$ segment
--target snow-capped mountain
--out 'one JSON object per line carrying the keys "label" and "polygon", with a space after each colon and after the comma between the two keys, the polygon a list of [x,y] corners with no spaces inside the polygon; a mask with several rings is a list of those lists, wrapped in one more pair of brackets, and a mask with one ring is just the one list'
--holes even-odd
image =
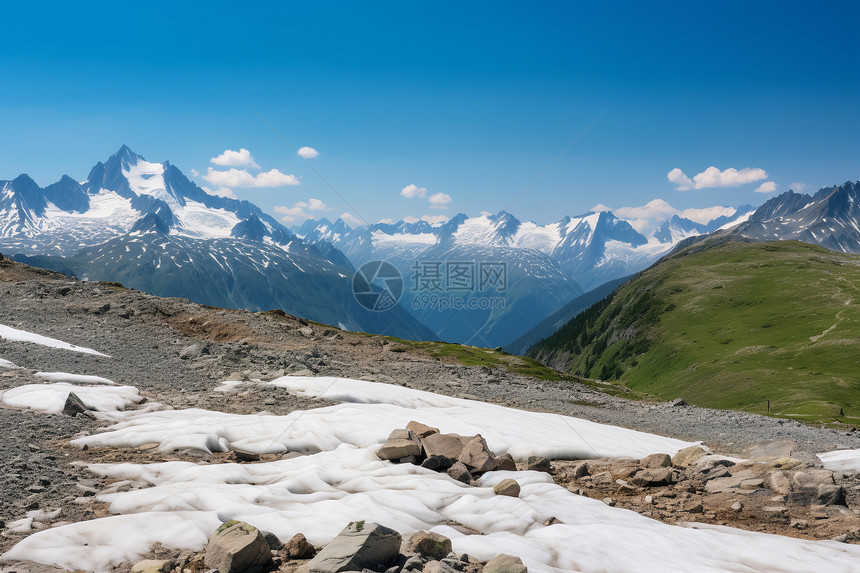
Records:
{"label": "snow-capped mountain", "polygon": [[104,163],[99,162],[91,169],[87,181],[80,184],[67,176],[42,190],[27,174],[10,181],[0,181],[0,252],[27,257],[27,262],[74,273],[83,278],[114,281],[162,296],[177,296],[212,305],[255,310],[282,309],[292,314],[346,328],[422,340],[435,339],[437,335],[399,306],[386,313],[370,312],[359,305],[352,295],[352,265],[342,253],[327,243],[306,244],[253,203],[208,194],[168,162],[151,163],[124,146]]}
{"label": "snow-capped mountain", "polygon": [[819,245],[832,250],[850,253],[860,253],[860,181],[852,182],[848,181],[840,186],[822,188],[813,196],[789,191],[769,200],[751,215],[747,222],[735,228],[734,233],[755,240],[798,240]]}
{"label": "snow-capped mountain", "polygon": [[[696,222],[678,218],[665,226],[660,237],[646,237],[610,212],[591,212],[545,225],[521,221],[503,210],[499,214],[474,217],[458,214],[443,224],[432,225],[424,221],[382,223],[350,229],[343,221],[310,220],[292,229],[297,236],[320,245],[331,243],[346,254],[356,267],[373,260],[385,260],[396,266],[407,281],[403,303],[418,319],[432,328],[444,339],[483,346],[506,345],[576,297],[604,283],[644,269],[669,250],[679,241],[697,232]],[[440,273],[458,263],[471,263],[477,275],[481,263],[505,265],[507,283],[504,290],[475,288],[465,290],[437,289],[430,292],[419,284],[428,265],[436,265]],[[448,309],[427,303],[428,298],[447,301]],[[496,300],[497,308],[490,308],[489,300]]]}

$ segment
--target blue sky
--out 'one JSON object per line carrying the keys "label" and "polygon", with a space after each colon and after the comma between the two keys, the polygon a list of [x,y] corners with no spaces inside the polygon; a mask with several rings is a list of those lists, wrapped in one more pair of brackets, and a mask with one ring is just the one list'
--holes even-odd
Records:
{"label": "blue sky", "polygon": [[[333,218],[354,207],[353,216],[370,221],[508,209],[520,218],[545,223],[602,204],[633,217],[720,205],[758,204],[798,182],[810,190],[860,178],[860,47],[857,40],[858,4],[851,2],[473,2],[379,2],[368,4],[326,1],[255,3],[71,3],[2,5],[4,32],[0,37],[0,125],[0,180],[25,172],[45,186],[66,173],[82,181],[91,166],[126,144],[151,161],[169,160],[206,187],[263,184],[258,173],[278,170],[268,183],[299,182],[275,187],[227,186],[235,196],[253,201],[290,223],[309,215]],[[233,176],[206,173],[231,169],[209,161],[226,151],[248,150],[258,168],[233,162]],[[320,154],[303,162],[267,125],[267,121],[294,148],[310,146]],[[666,175],[677,167],[687,176],[670,183]],[[409,199],[400,192],[412,184],[417,188]],[[754,193],[763,183],[770,193]]]}

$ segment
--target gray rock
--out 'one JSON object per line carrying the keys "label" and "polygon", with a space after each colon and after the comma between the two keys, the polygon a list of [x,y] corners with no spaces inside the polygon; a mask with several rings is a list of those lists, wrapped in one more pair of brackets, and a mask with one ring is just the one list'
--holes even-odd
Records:
{"label": "gray rock", "polygon": [[437,560],[433,560],[428,562],[423,566],[422,573],[455,573],[460,570],[454,567],[448,562]]}
{"label": "gray rock", "polygon": [[272,550],[278,551],[284,547],[284,545],[278,537],[273,533],[261,530],[261,532],[267,544],[270,548]]}
{"label": "gray rock", "polygon": [[518,483],[512,479],[505,479],[494,486],[493,490],[496,495],[500,495],[512,497],[518,497],[520,493],[521,489]]}
{"label": "gray rock", "polygon": [[433,532],[418,531],[410,537],[406,545],[406,552],[417,554],[422,557],[436,560],[440,560],[444,558],[451,552],[452,548],[451,539]]}
{"label": "gray rock", "polygon": [[458,459],[461,462],[474,472],[480,473],[493,470],[496,466],[495,455],[488,447],[484,438],[479,434],[466,444]]}
{"label": "gray rock", "polygon": [[422,559],[418,556],[412,556],[407,559],[404,564],[402,568],[403,571],[420,571],[424,568],[424,563]]}
{"label": "gray rock", "polygon": [[671,406],[674,407],[684,407],[688,405],[686,401],[681,398],[676,398],[671,402]]}
{"label": "gray rock", "polygon": [[443,456],[450,460],[452,464],[458,460],[466,443],[473,438],[460,436],[456,434],[431,434],[421,440],[427,457],[436,456]]}
{"label": "gray rock", "polygon": [[452,464],[451,460],[444,456],[438,455],[428,456],[420,465],[425,468],[437,471],[443,471],[449,468]]}
{"label": "gray rock", "polygon": [[430,435],[439,433],[439,428],[431,427],[419,422],[415,421],[411,421],[407,424],[406,429],[412,431],[420,438],[425,438]]}
{"label": "gray rock", "polygon": [[707,455],[707,451],[700,446],[694,445],[678,451],[672,459],[672,465],[675,467],[685,469],[706,455]]}
{"label": "gray rock", "polygon": [[208,347],[200,343],[196,343],[185,347],[179,352],[179,358],[185,360],[198,358],[205,355],[210,355],[210,351]]}
{"label": "gray rock", "polygon": [[466,483],[470,483],[472,479],[472,476],[468,468],[461,462],[457,462],[450,467],[447,471],[447,474],[454,479],[461,482]]}
{"label": "gray rock", "polygon": [[793,491],[791,481],[788,477],[785,472],[777,470],[769,473],[765,477],[763,484],[764,487],[782,495],[787,495]]}
{"label": "gray rock", "polygon": [[206,547],[204,563],[209,568],[216,569],[221,573],[239,573],[253,567],[266,565],[271,562],[271,550],[266,542],[262,533],[256,528],[246,523],[234,520],[222,524],[210,537]]}
{"label": "gray rock", "polygon": [[393,430],[385,443],[381,446],[377,452],[377,456],[381,459],[386,460],[398,460],[408,457],[413,456],[417,457],[422,455],[422,445],[420,440],[415,433],[404,429]]}
{"label": "gray rock", "polygon": [[651,487],[671,484],[676,481],[673,471],[671,467],[658,467],[654,468],[646,468],[639,471],[630,479],[631,483],[637,486],[644,487]]}
{"label": "gray rock", "polygon": [[175,565],[172,560],[161,560],[147,559],[149,560],[144,560],[137,563],[131,568],[130,573],[169,573]]}
{"label": "gray rock", "polygon": [[510,453],[506,453],[496,458],[496,464],[495,471],[517,471],[516,463]]}
{"label": "gray rock", "polygon": [[527,460],[526,466],[525,470],[537,471],[550,472],[551,468],[551,463],[549,459],[541,456],[530,456]]}
{"label": "gray rock", "polygon": [[351,523],[345,528],[310,561],[298,569],[298,573],[339,573],[343,571],[359,571],[363,569],[382,570],[398,558],[402,539],[398,532],[377,524],[360,521]]}
{"label": "gray rock", "polygon": [[571,475],[572,479],[579,479],[588,475],[589,475],[589,470],[587,462],[584,461],[577,464],[572,468]]}
{"label": "gray rock", "polygon": [[289,540],[285,546],[285,551],[288,557],[292,559],[308,559],[314,557],[316,550],[314,546],[310,544],[302,533],[297,533]]}
{"label": "gray rock", "polygon": [[667,454],[660,454],[658,453],[647,456],[640,461],[640,466],[644,468],[657,468],[668,467],[672,465],[672,458]]}
{"label": "gray rock", "polygon": [[520,558],[504,554],[500,554],[487,562],[483,569],[483,573],[527,573],[528,570]]}
{"label": "gray rock", "polygon": [[821,469],[809,469],[811,470],[800,471],[796,472],[792,479],[792,485],[795,489],[802,490],[817,490],[820,485],[825,484],[834,484],[833,475],[832,471]]}
{"label": "gray rock", "polygon": [[73,392],[69,392],[64,405],[63,414],[74,417],[78,414],[82,414],[86,413],[88,409],[79,397]]}
{"label": "gray rock", "polygon": [[797,447],[796,443],[792,441],[780,440],[775,440],[762,443],[750,449],[748,456],[751,458],[765,459],[784,458],[790,457],[793,452]]}

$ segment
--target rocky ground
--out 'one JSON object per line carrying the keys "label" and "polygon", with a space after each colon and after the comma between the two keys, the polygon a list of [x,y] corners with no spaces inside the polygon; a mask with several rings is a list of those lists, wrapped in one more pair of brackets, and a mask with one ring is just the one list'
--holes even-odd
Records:
{"label": "rocky ground", "polygon": [[[107,358],[0,340],[0,356],[20,366],[20,370],[0,370],[0,390],[31,382],[34,371],[55,371],[102,376],[137,388],[149,399],[177,408],[198,407],[238,413],[277,412],[327,405],[322,401],[296,398],[285,391],[246,384],[229,400],[213,389],[225,380],[271,379],[289,372],[351,377],[389,383],[532,410],[555,412],[693,441],[699,440],[719,454],[740,457],[757,456],[756,448],[777,440],[778,456],[759,456],[754,466],[695,469],[674,467],[673,479],[659,485],[634,483],[635,474],[621,468],[635,463],[604,460],[587,462],[586,473],[573,462],[552,461],[551,471],[557,481],[571,489],[667,521],[703,521],[815,539],[837,537],[857,541],[856,484],[853,478],[831,474],[832,485],[842,487],[847,505],[823,504],[816,482],[814,491],[793,486],[784,494],[763,483],[772,472],[783,472],[791,485],[797,474],[821,468],[814,453],[841,448],[860,448],[860,432],[822,428],[745,413],[718,411],[645,400],[631,402],[574,382],[540,380],[512,372],[507,368],[463,365],[380,337],[346,332],[275,312],[257,313],[225,310],[150,296],[112,284],[78,282],[3,259],[0,263],[0,323],[109,353]],[[199,451],[160,453],[156,449],[81,451],[68,445],[70,436],[96,431],[100,423],[88,417],[39,414],[0,407],[0,455],[4,486],[0,492],[0,552],[23,537],[6,526],[28,516],[46,523],[86,519],[106,514],[92,494],[110,485],[69,461],[159,461],[169,459],[201,459]],[[206,459],[214,462],[235,454],[216,454]],[[781,458],[792,458],[791,467],[777,466]],[[41,515],[51,508],[62,508],[60,515]],[[733,477],[738,484],[717,481]]]}

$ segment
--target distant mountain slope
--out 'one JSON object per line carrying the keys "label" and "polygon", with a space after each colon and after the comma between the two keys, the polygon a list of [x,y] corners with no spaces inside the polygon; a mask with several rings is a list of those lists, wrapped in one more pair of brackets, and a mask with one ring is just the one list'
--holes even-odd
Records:
{"label": "distant mountain slope", "polygon": [[854,423],[860,419],[860,358],[856,352],[860,342],[860,257],[832,252],[820,247],[796,242],[758,243],[725,243],[726,237],[705,240],[661,260],[606,298],[573,319],[552,336],[534,345],[527,354],[559,369],[589,377],[620,381],[632,388],[668,399],[679,396],[696,405],[766,412],[770,401],[771,413],[807,420],[841,419]]}
{"label": "distant mountain slope", "polygon": [[530,347],[541,340],[550,336],[576,316],[604,298],[629,279],[631,277],[623,277],[604,284],[591,291],[575,298],[556,312],[552,314],[517,339],[503,346],[504,351],[520,355],[525,354]]}
{"label": "distant mountain slope", "polygon": [[771,199],[763,205],[743,224],[733,229],[735,235],[761,241],[780,240],[797,240],[822,246],[832,250],[849,253],[860,253],[860,181],[852,182],[848,181],[840,186],[823,188],[812,196],[789,191]]}

